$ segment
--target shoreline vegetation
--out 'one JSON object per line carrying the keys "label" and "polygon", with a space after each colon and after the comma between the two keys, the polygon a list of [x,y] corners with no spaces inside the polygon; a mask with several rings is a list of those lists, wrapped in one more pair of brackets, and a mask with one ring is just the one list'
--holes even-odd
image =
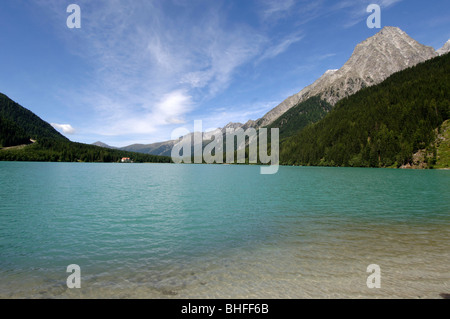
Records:
{"label": "shoreline vegetation", "polygon": [[132,158],[134,163],[173,163],[170,157],[138,153],[107,149],[91,145],[72,142],[44,140],[28,145],[22,145],[3,148],[0,148],[0,161],[16,161],[39,162],[67,162],[98,163],[121,163],[122,158]]}
{"label": "shoreline vegetation", "polygon": [[104,148],[93,145],[84,144],[71,141],[62,135],[49,124],[30,111],[10,99],[5,95],[0,93],[0,161],[23,161],[46,162],[120,162],[122,158],[133,158],[133,161],[139,163],[170,163],[172,158],[165,156],[159,156]]}

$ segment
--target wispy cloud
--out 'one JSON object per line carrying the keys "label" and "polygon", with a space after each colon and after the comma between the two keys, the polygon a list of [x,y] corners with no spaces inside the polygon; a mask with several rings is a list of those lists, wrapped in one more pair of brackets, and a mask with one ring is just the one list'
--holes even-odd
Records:
{"label": "wispy cloud", "polygon": [[289,49],[290,46],[300,41],[305,37],[303,36],[305,35],[296,33],[296,34],[291,35],[283,39],[278,43],[270,47],[260,56],[256,62],[257,63],[267,59],[271,59],[276,57],[284,52]]}
{"label": "wispy cloud", "polygon": [[366,9],[369,4],[378,4],[382,9],[386,9],[405,0],[342,0],[338,1],[322,0],[311,1],[307,0],[297,0],[300,2],[294,7],[293,5],[293,10],[297,16],[301,17],[297,23],[299,25],[303,25],[317,19],[329,17],[332,15],[339,14],[341,18],[343,28],[347,28],[353,26],[362,21],[368,16]]}
{"label": "wispy cloud", "polygon": [[[83,26],[79,31],[68,34],[66,29],[61,30],[69,48],[92,66],[93,80],[72,95],[71,100],[81,101],[94,112],[95,124],[95,133],[108,135],[139,134],[151,134],[160,129],[184,122],[187,114],[195,109],[197,104],[208,100],[227,89],[230,84],[237,69],[254,58],[261,52],[265,37],[247,25],[232,25],[226,19],[226,14],[220,4],[209,3],[202,9],[206,11],[198,18],[198,8],[187,6],[177,2],[169,4],[180,7],[176,19],[166,12],[164,6],[167,1],[153,2],[138,0],[91,1],[79,0],[82,12]],[[41,6],[59,13],[58,22],[65,14],[56,0],[40,1]]]}
{"label": "wispy cloud", "polygon": [[[62,88],[65,99],[72,109],[79,107],[85,118],[84,123],[75,123],[70,119],[54,119],[55,122],[70,122],[77,127],[77,134],[94,134],[108,136],[138,135],[147,136],[151,140],[162,135],[170,136],[171,129],[175,126],[201,116],[221,123],[225,120],[238,121],[261,117],[264,107],[253,107],[243,104],[240,109],[223,112],[219,116],[207,107],[208,111],[199,110],[227,90],[245,67],[261,67],[260,62],[278,59],[291,50],[309,34],[307,28],[298,28],[302,24],[337,13],[343,16],[344,25],[355,23],[367,15],[365,9],[368,3],[378,3],[385,9],[403,0],[344,0],[340,2],[320,0],[260,0],[252,9],[255,16],[249,22],[229,16],[230,5],[225,1],[193,1],[169,0],[159,1],[137,0],[76,0],[82,11],[82,29],[70,30],[65,27],[67,15],[64,4],[59,0],[36,0],[31,6],[37,4],[41,14],[54,19],[52,26],[69,52],[82,62],[87,78],[70,89]],[[241,111],[245,107],[250,107],[250,111]]]}
{"label": "wispy cloud", "polygon": [[204,128],[207,128],[208,130],[212,130],[219,127],[218,123],[224,123],[220,126],[223,126],[231,122],[240,123],[244,124],[250,119],[255,119],[260,118],[261,114],[265,114],[279,104],[280,100],[275,100],[271,101],[263,101],[246,104],[239,107],[239,108],[227,106],[217,108],[215,111],[204,118],[202,118],[204,124]]}
{"label": "wispy cloud", "polygon": [[186,114],[191,111],[193,105],[191,96],[185,90],[175,90],[164,95],[151,106],[147,105],[144,97],[137,98],[132,101],[136,103],[125,108],[121,101],[118,102],[105,95],[100,94],[96,96],[96,105],[97,111],[102,115],[92,124],[91,129],[92,133],[99,135],[112,136],[135,135],[147,135],[147,139],[154,134],[164,126],[184,123]]}
{"label": "wispy cloud", "polygon": [[343,10],[347,11],[348,19],[343,23],[344,28],[351,27],[359,23],[368,17],[368,14],[366,10],[368,5],[373,4],[378,4],[382,9],[386,9],[404,0],[367,0],[355,1],[348,0],[344,1],[341,1],[333,7],[334,9]]}
{"label": "wispy cloud", "polygon": [[379,1],[379,4],[383,7],[388,7],[399,2],[404,1],[402,0],[383,0]]}
{"label": "wispy cloud", "polygon": [[326,53],[328,54],[317,55],[319,56],[314,56],[314,60],[316,61],[320,61],[328,59],[332,57],[336,56],[336,53]]}
{"label": "wispy cloud", "polygon": [[261,15],[264,20],[276,20],[282,18],[284,15],[289,14],[290,10],[295,6],[295,0],[279,0],[275,1],[271,0],[261,0]]}

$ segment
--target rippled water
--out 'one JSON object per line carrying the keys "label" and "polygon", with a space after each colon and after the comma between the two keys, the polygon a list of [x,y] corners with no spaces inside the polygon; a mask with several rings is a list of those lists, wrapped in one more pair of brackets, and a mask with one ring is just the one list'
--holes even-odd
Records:
{"label": "rippled water", "polygon": [[[450,171],[415,171],[379,169],[281,167],[277,175],[260,175],[258,166],[144,164],[16,163],[2,162],[0,169],[0,297],[5,298],[244,298],[397,298],[439,298],[440,294],[450,294]],[[70,290],[66,285],[66,266],[77,263],[81,268],[82,288]],[[381,289],[368,289],[366,267],[377,263],[381,268]]]}

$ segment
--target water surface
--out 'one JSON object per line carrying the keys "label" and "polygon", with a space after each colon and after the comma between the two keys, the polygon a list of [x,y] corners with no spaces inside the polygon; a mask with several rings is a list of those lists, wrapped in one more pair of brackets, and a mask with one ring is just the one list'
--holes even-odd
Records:
{"label": "water surface", "polygon": [[[260,175],[258,166],[210,165],[42,163],[24,163],[2,162],[0,166],[0,297],[7,298],[215,298],[397,298],[439,298],[439,294],[450,293],[449,249],[450,211],[450,171],[424,171],[381,169],[281,167],[277,175]],[[71,290],[66,287],[66,266],[77,263],[82,269],[82,289]],[[382,289],[368,289],[366,267],[371,264],[379,264],[382,272]]]}

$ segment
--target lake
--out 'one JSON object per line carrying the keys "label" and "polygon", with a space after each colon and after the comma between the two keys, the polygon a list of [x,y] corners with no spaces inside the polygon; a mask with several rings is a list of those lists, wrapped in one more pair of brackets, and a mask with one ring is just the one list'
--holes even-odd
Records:
{"label": "lake", "polygon": [[[341,168],[281,167],[276,175],[260,175],[258,166],[226,165],[38,163],[0,162],[0,298],[440,298],[440,294],[450,294],[450,171]],[[81,289],[68,289],[66,282],[68,276],[67,265],[78,264],[81,269]],[[381,273],[381,288],[369,289],[366,283],[368,276],[367,267],[372,264],[380,265]]]}

